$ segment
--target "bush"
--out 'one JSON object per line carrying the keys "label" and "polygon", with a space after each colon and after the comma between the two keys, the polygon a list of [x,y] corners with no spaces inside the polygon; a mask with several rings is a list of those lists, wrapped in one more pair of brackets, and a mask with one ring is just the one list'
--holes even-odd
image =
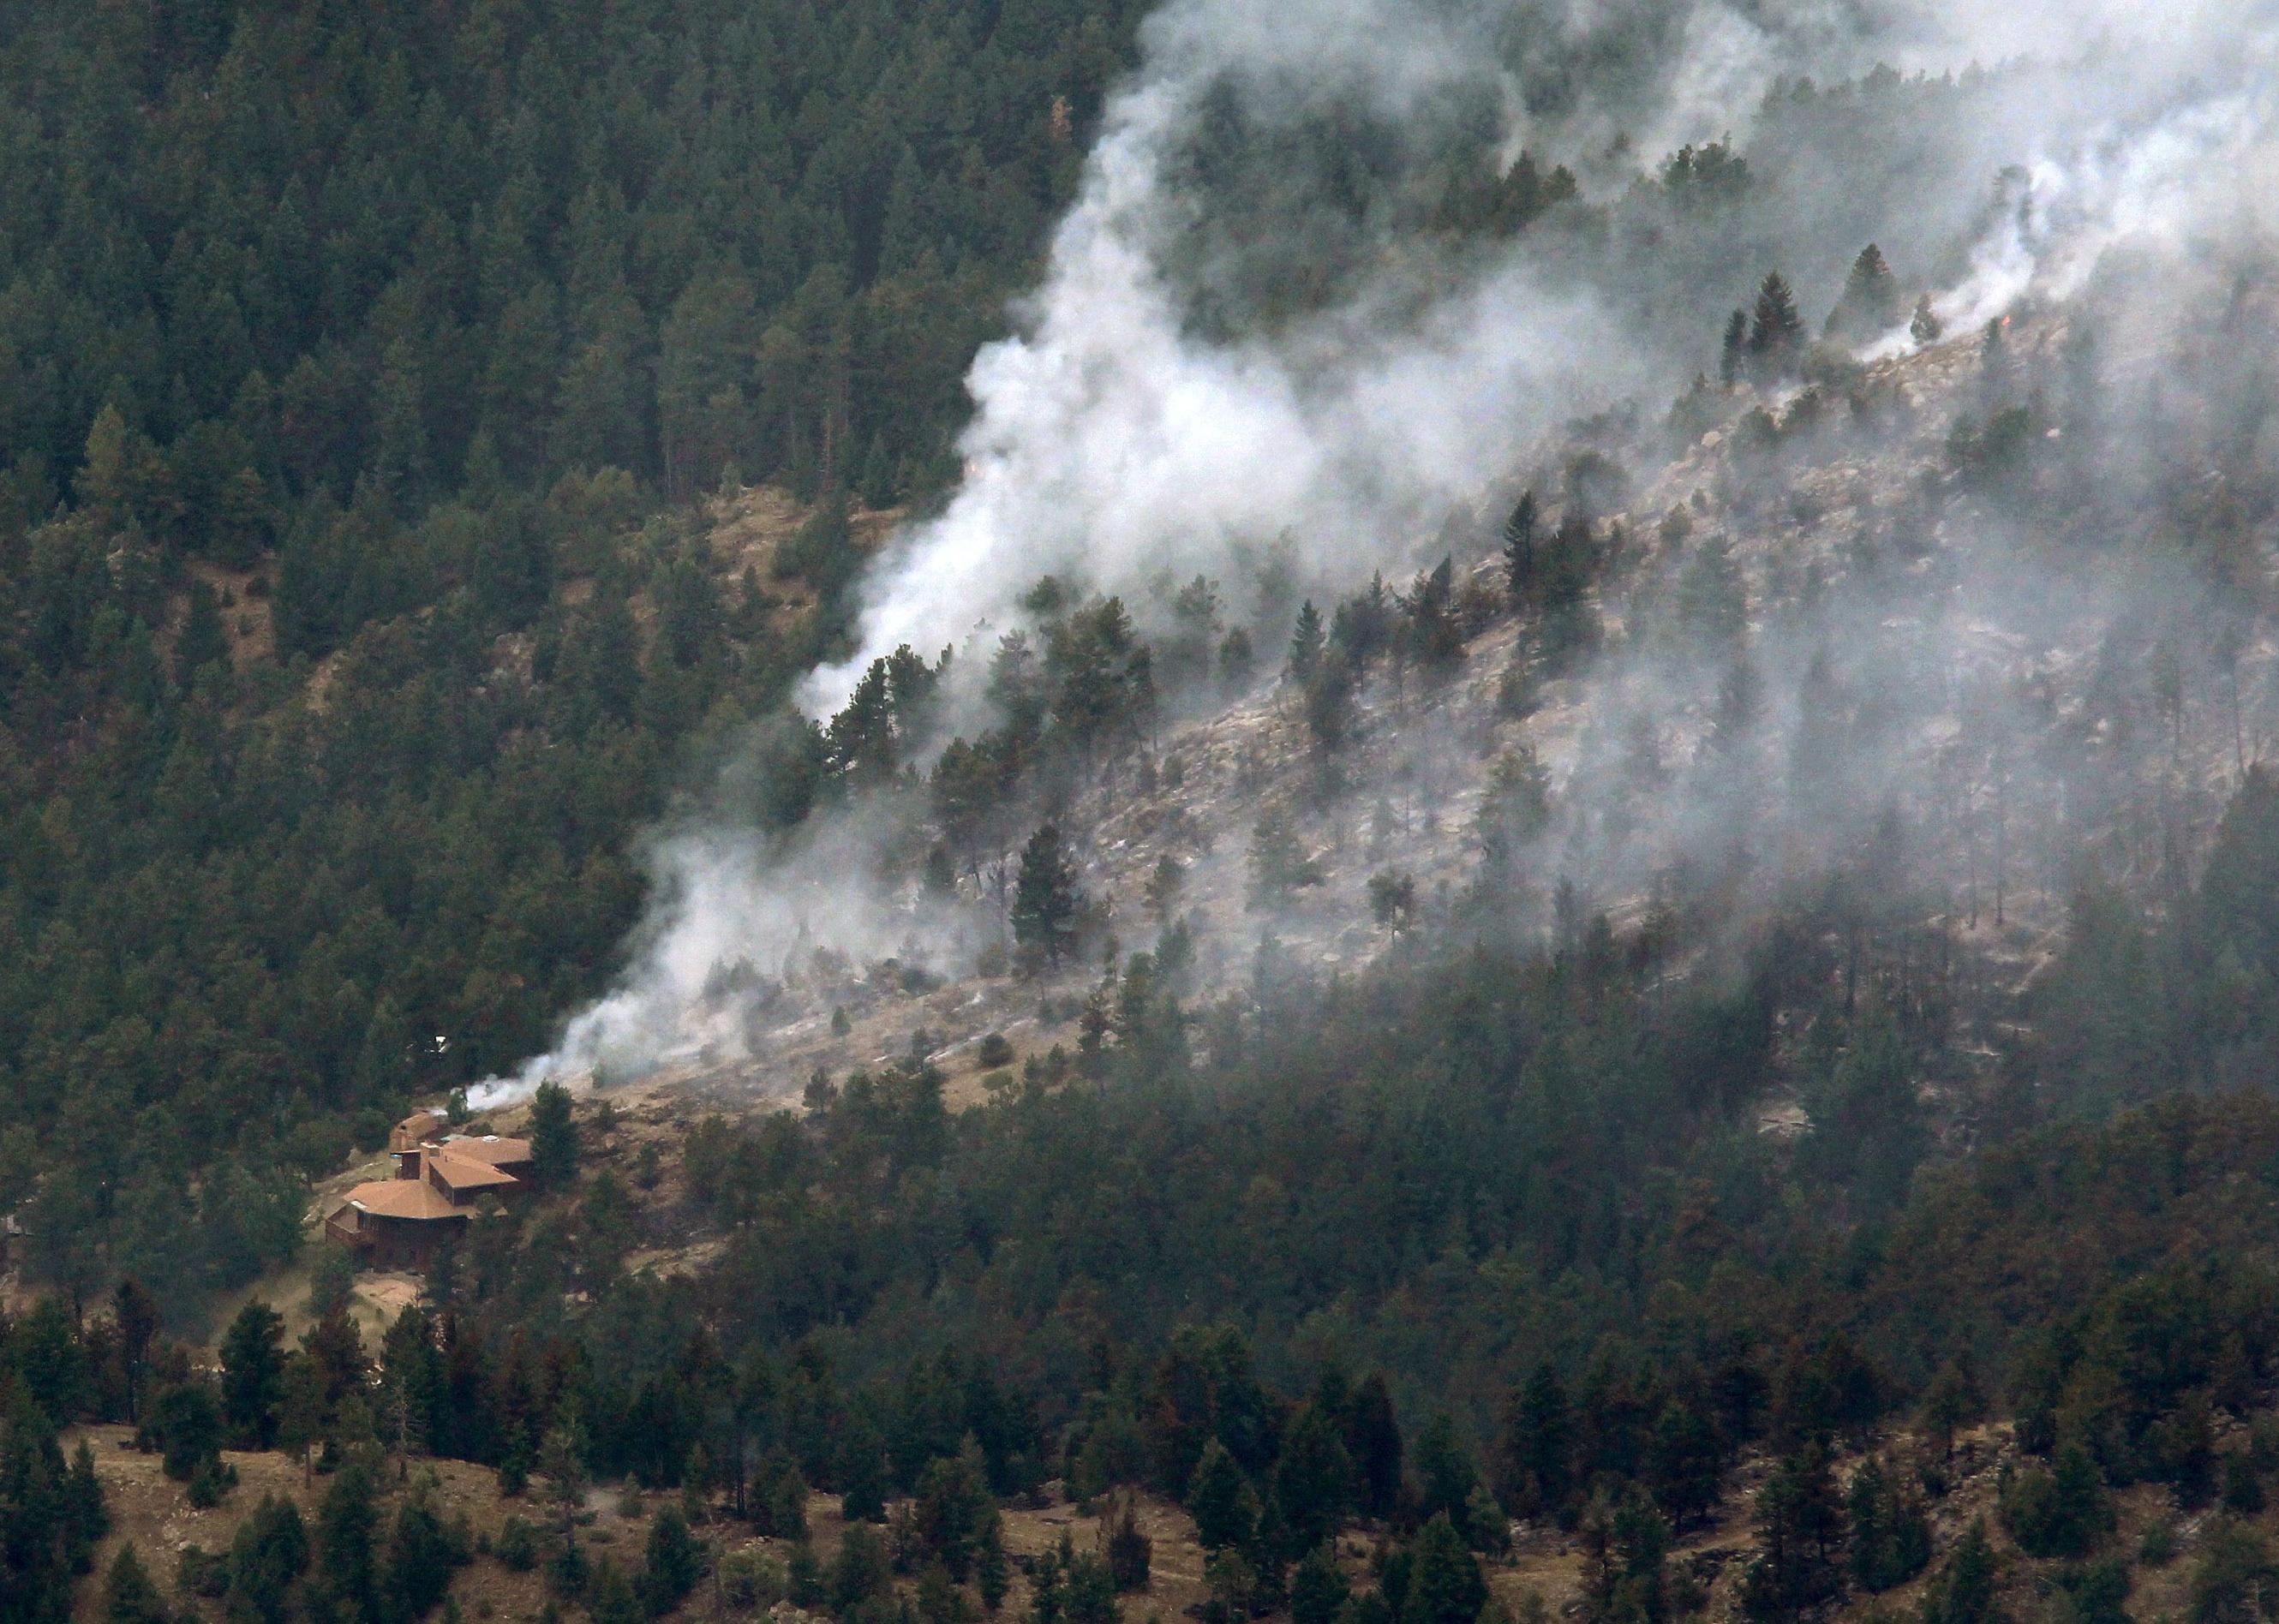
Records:
{"label": "bush", "polygon": [[187,1498],[192,1506],[198,1509],[208,1509],[219,1505],[236,1484],[239,1476],[234,1467],[216,1459],[203,1466],[191,1478],[188,1485]]}
{"label": "bush", "polygon": [[208,1553],[194,1543],[182,1549],[177,1561],[176,1588],[186,1595],[206,1598],[220,1598],[228,1590],[231,1563],[226,1553]]}
{"label": "bush", "polygon": [[728,1605],[740,1611],[755,1611],[771,1607],[787,1597],[789,1582],[783,1565],[755,1552],[743,1551],[730,1554],[722,1559],[720,1569],[722,1593]]}
{"label": "bush", "polygon": [[511,1571],[528,1572],[536,1566],[538,1556],[537,1542],[532,1526],[518,1515],[510,1515],[503,1525],[495,1544],[495,1553],[501,1563]]}
{"label": "bush", "polygon": [[1010,1065],[1015,1058],[1013,1046],[1001,1032],[990,1032],[979,1041],[977,1058],[983,1069],[994,1069]]}
{"label": "bush", "polygon": [[2166,1521],[2157,1521],[2145,1528],[2139,1543],[2138,1559],[2145,1567],[2158,1568],[2175,1559],[2179,1548],[2174,1528]]}
{"label": "bush", "polygon": [[2093,1548],[2114,1526],[2114,1511],[2094,1459],[2077,1443],[2060,1446],[2053,1470],[2032,1469],[2009,1476],[2002,1485],[1999,1497],[2000,1520],[2028,1555],[2038,1558],[2080,1557]]}
{"label": "bush", "polygon": [[1149,1586],[1152,1558],[1152,1541],[1139,1527],[1132,1505],[1127,1500],[1105,1542],[1106,1563],[1116,1593],[1145,1590]]}

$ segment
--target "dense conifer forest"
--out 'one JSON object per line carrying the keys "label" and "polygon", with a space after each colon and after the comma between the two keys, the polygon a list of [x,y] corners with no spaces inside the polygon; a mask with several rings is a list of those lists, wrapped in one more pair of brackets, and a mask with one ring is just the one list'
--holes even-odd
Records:
{"label": "dense conifer forest", "polygon": [[[1774,225],[1822,144],[1856,141],[1893,177],[1994,95],[1989,76],[1780,82],[1749,145],[1506,153],[1471,103],[1402,125],[1364,98],[1292,134],[1216,100],[1178,157],[1193,331],[1282,330],[1367,284],[1386,237],[1420,282],[1531,233],[1546,265],[1617,289],[1639,331],[1687,333],[1701,373],[1674,402],[1567,423],[1539,472],[1445,525],[1416,575],[1314,594],[1278,542],[1240,582],[1171,577],[1144,603],[1047,574],[957,700],[952,654],[880,657],[825,720],[794,709],[799,678],[855,649],[858,581],[879,534],[955,488],[975,352],[1009,329],[1140,35],[1140,6],[693,1],[0,4],[0,1196],[14,1291],[0,1318],[0,1621],[457,1624],[464,1569],[541,1575],[546,1620],[760,1613],[865,1624],[1109,1624],[1154,1613],[1143,1506],[1194,1551],[1204,1624],[1545,1624],[1520,1556],[1574,1558],[1584,1624],[1860,1616],[1959,1624],[2106,1624],[2187,1545],[2192,1624],[2270,1617],[2265,1488],[2279,1460],[2279,783],[2249,747],[2270,586],[2268,267],[2198,271],[2153,425],[2113,409],[2091,310],[1949,336],[1874,245],[1784,277]],[[1530,717],[1609,645],[1684,647],[1713,808],[1738,820],[1842,799],[1841,755],[1902,710],[1817,655],[1776,739],[1748,649],[1753,614],[1927,615],[1950,518],[2071,571],[2158,574],[2168,619],[2114,631],[2075,709],[2022,678],[1968,889],[1932,887],[1895,792],[1788,876],[1724,852],[1603,897],[1525,859],[1554,819],[1550,770],[1531,749],[1484,752],[1461,885],[1403,866],[1416,808],[1376,794],[1358,953],[1285,952],[1276,923],[1355,860],[1308,822],[1361,805],[1370,738],[1452,716],[1460,677],[1497,638],[1496,725]],[[367,1337],[348,1258],[311,1242],[311,1200],[418,1103],[475,1120],[463,1090],[537,1055],[624,972],[659,889],[649,832],[695,803],[790,838],[851,807],[875,816],[885,882],[991,921],[976,970],[1079,1036],[1024,1053],[992,1030],[962,1096],[933,1042],[697,1112],[633,1153],[606,1076],[529,1102],[537,1190],[470,1225]],[[1121,915],[1086,886],[1098,803],[1176,793],[1163,730],[1224,709],[1283,740],[1300,791],[1164,854]],[[1809,531],[1836,463],[1896,492],[1828,575],[1764,583],[1695,525]],[[201,1511],[234,1508],[228,1550],[119,1540],[98,1435]],[[1679,773],[1649,724],[1609,749],[1600,836],[1651,819]],[[1216,840],[1239,854],[1248,937],[1208,944],[1181,895]],[[1010,1551],[1007,1518],[1065,1504],[1101,1521],[1097,1547]],[[1626,526],[1635,492],[1718,448],[1729,481]],[[411,1463],[478,1467],[505,1518],[478,1531]],[[1558,106],[1626,58],[1529,65],[1528,93]],[[649,1507],[638,1552],[593,1536],[596,1484]],[[1842,349],[1899,331],[1933,364],[1896,384]],[[759,492],[779,519],[762,568],[722,555]],[[2020,854],[2061,805],[2082,850]],[[242,1482],[250,1455],[285,1460],[299,1496]],[[1962,402],[1927,453],[1908,413]],[[1967,1473],[1999,1457],[1999,1483],[1963,1518]],[[2219,758],[2188,769],[2186,711]]]}

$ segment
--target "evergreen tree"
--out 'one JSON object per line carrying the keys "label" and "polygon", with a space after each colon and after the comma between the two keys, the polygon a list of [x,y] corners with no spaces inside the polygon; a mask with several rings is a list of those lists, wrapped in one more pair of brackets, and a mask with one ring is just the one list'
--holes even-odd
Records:
{"label": "evergreen tree", "polygon": [[1574,1423],[1570,1401],[1556,1370],[1547,1362],[1539,1363],[1522,1387],[1513,1391],[1507,1402],[1499,1444],[1500,1486],[1508,1503],[1530,1518],[1562,1514],[1569,1505],[1573,1480]]}
{"label": "evergreen tree", "polygon": [[1445,1513],[1435,1514],[1424,1526],[1416,1540],[1399,1614],[1400,1624],[1475,1624],[1488,1599],[1487,1586],[1478,1561],[1452,1520]]}
{"label": "evergreen tree", "polygon": [[235,1447],[265,1451],[272,1446],[276,1433],[276,1411],[283,1392],[283,1319],[262,1300],[249,1300],[231,1322],[219,1349],[221,1367],[220,1391],[222,1415]]}
{"label": "evergreen tree", "polygon": [[307,1530],[295,1505],[279,1496],[266,1496],[238,1529],[231,1548],[225,1612],[234,1619],[251,1615],[267,1624],[282,1624],[290,1616],[294,1585],[307,1567],[311,1555]]}
{"label": "evergreen tree", "polygon": [[160,1443],[164,1474],[175,1481],[189,1482],[220,1467],[219,1450],[226,1436],[222,1415],[211,1384],[193,1375],[162,1390],[153,1405],[150,1429]]}
{"label": "evergreen tree", "polygon": [[159,1307],[152,1294],[131,1276],[120,1279],[112,1292],[112,1316],[119,1339],[118,1353],[125,1383],[128,1421],[140,1422],[144,1374],[162,1321]]}
{"label": "evergreen tree", "polygon": [[1073,871],[1056,825],[1049,823],[1040,826],[1024,845],[1012,905],[1011,920],[1016,942],[1031,961],[1055,968],[1072,948],[1081,902]]}
{"label": "evergreen tree", "polygon": [[2086,1555],[2114,1526],[2114,1510],[2094,1457],[2078,1440],[2068,1439],[2058,1447],[2051,1470],[2034,1468],[2008,1475],[2001,1487],[1999,1513],[2004,1525],[2029,1555],[2039,1558],[2077,1558]]}
{"label": "evergreen tree", "polygon": [[1272,1476],[1271,1493],[1287,1525],[1293,1545],[1300,1551],[1312,1551],[1340,1527],[1354,1499],[1354,1474],[1351,1460],[1332,1420],[1311,1404],[1301,1406],[1285,1432]]}
{"label": "evergreen tree", "polygon": [[1460,1532],[1467,1531],[1466,1511],[1478,1477],[1473,1461],[1459,1440],[1452,1420],[1445,1413],[1434,1415],[1418,1438],[1414,1459],[1418,1482],[1419,1513],[1426,1517],[1445,1513]]}
{"label": "evergreen tree", "polygon": [[1264,809],[1254,826],[1248,857],[1248,906],[1255,911],[1285,905],[1296,891],[1320,884],[1324,877],[1319,864],[1308,855],[1287,808],[1278,803]]}
{"label": "evergreen tree", "polygon": [[105,1575],[103,1616],[107,1624],[165,1624],[170,1614],[158,1590],[142,1565],[132,1541],[121,1545]]}
{"label": "evergreen tree", "polygon": [[633,1580],[605,1556],[597,1565],[593,1575],[587,1608],[591,1624],[645,1624],[647,1614]]}
{"label": "evergreen tree", "polygon": [[422,1619],[444,1599],[453,1569],[460,1558],[428,1494],[417,1492],[399,1503],[390,1530],[385,1567],[387,1612],[391,1618],[397,1620]]}
{"label": "evergreen tree", "polygon": [[1321,660],[1304,692],[1305,718],[1308,732],[1316,748],[1326,755],[1339,750],[1351,735],[1354,725],[1356,680],[1352,663],[1339,652],[1333,651]]}
{"label": "evergreen tree", "polygon": [[884,1439],[866,1412],[858,1407],[850,1413],[838,1449],[838,1469],[841,1490],[841,1514],[848,1521],[884,1521],[890,1480]]}
{"label": "evergreen tree", "polygon": [[1198,1541],[1209,1551],[1246,1547],[1253,1537],[1260,1510],[1255,1491],[1235,1459],[1215,1436],[1206,1443],[1187,1489],[1185,1504],[1196,1526]]}
{"label": "evergreen tree", "polygon": [[1322,663],[1326,639],[1321,617],[1310,598],[1302,602],[1297,616],[1285,670],[1286,681],[1303,691],[1310,686]]}
{"label": "evergreen tree", "polygon": [[1903,306],[1897,281],[1878,247],[1871,242],[1856,257],[1839,299],[1828,318],[1825,332],[1830,339],[1858,342],[1876,338],[1898,324]]}
{"label": "evergreen tree", "polygon": [[1929,1524],[1919,1499],[1900,1490],[1880,1459],[1871,1459],[1855,1474],[1845,1501],[1850,1526],[1847,1564],[1853,1580],[1862,1590],[1877,1594],[1908,1582],[1929,1563],[1930,1540]]}
{"label": "evergreen tree", "polygon": [[1723,387],[1730,390],[1738,385],[1743,376],[1747,359],[1749,323],[1746,310],[1736,309],[1728,319],[1722,340],[1719,377]]}
{"label": "evergreen tree", "polygon": [[1930,296],[1927,292],[1919,297],[1909,325],[1910,334],[1919,346],[1927,346],[1938,342],[1944,335],[1944,324],[1933,310]]}
{"label": "evergreen tree", "polygon": [[1351,1594],[1351,1586],[1337,1560],[1333,1546],[1326,1543],[1313,1547],[1293,1570],[1288,1587],[1292,1624],[1333,1624]]}
{"label": "evergreen tree", "polygon": [[533,1179],[542,1190],[564,1190],[576,1179],[580,1153],[580,1135],[573,1115],[570,1092],[561,1085],[551,1081],[541,1083],[533,1097],[529,1113],[529,1131]]}
{"label": "evergreen tree", "polygon": [[1844,1533],[1844,1512],[1831,1477],[1826,1445],[1815,1441],[1781,1463],[1756,1497],[1758,1554],[1743,1577],[1742,1605],[1746,1616],[1761,1624],[1797,1619],[1831,1600],[1841,1590],[1841,1577],[1834,1559]]}
{"label": "evergreen tree", "polygon": [[1792,290],[1777,272],[1768,273],[1759,290],[1748,338],[1750,364],[1761,378],[1778,379],[1791,375],[1800,363],[1805,337],[1804,326]]}
{"label": "evergreen tree", "polygon": [[1158,858],[1147,883],[1145,899],[1149,916],[1161,928],[1170,923],[1186,878],[1186,869],[1175,856],[1166,852]]}
{"label": "evergreen tree", "polygon": [[2004,1616],[1996,1601],[1997,1561],[1982,1520],[1974,1521],[1945,1567],[1929,1586],[1922,1605],[1922,1624],[1999,1624]]}
{"label": "evergreen tree", "polygon": [[1382,1372],[1373,1372],[1358,1383],[1343,1406],[1340,1418],[1347,1455],[1355,1470],[1360,1507],[1366,1515],[1379,1519],[1390,1518],[1397,1508],[1403,1478],[1403,1443],[1393,1406],[1389,1386]]}
{"label": "evergreen tree", "polygon": [[226,665],[228,659],[228,646],[216,594],[203,579],[193,579],[188,589],[187,613],[175,646],[174,670],[176,684],[185,689],[190,687],[197,673],[210,665]]}
{"label": "evergreen tree", "polygon": [[1648,1482],[1656,1502],[1673,1528],[1683,1530],[1705,1521],[1715,1508],[1727,1458],[1726,1444],[1713,1416],[1694,1398],[1674,1398],[1661,1407],[1648,1447]]}
{"label": "evergreen tree", "polygon": [[1580,1541],[1584,1552],[1584,1586],[1592,1618],[1656,1624],[1668,1614],[1664,1560],[1669,1544],[1669,1528],[1644,1492],[1633,1482],[1617,1496],[1600,1490],[1580,1519]]}
{"label": "evergreen tree", "polygon": [[848,1528],[833,1567],[830,1582],[831,1605],[842,1615],[884,1590],[891,1582],[891,1566],[884,1543],[877,1533],[865,1525],[857,1524]]}
{"label": "evergreen tree", "polygon": [[1139,1525],[1133,1504],[1128,1498],[1123,1501],[1119,1513],[1103,1523],[1106,1533],[1103,1550],[1108,1569],[1118,1594],[1146,1590],[1150,1583],[1153,1543]]}
{"label": "evergreen tree", "polygon": [[321,1572],[332,1600],[351,1619],[374,1620],[379,1590],[376,1540],[379,1521],[375,1500],[376,1488],[369,1468],[354,1461],[338,1473],[324,1497],[318,1511],[317,1543]]}
{"label": "evergreen tree", "polygon": [[704,1551],[678,1506],[669,1504],[660,1510],[652,1522],[647,1544],[641,1590],[649,1615],[656,1618],[669,1612],[694,1590],[705,1569]]}
{"label": "evergreen tree", "polygon": [[275,1436],[277,1446],[299,1458],[303,1467],[304,1484],[311,1471],[311,1453],[323,1431],[326,1408],[326,1383],[321,1367],[305,1350],[286,1359],[280,1374]]}
{"label": "evergreen tree", "polygon": [[1502,527],[1503,557],[1508,594],[1515,606],[1525,602],[1531,590],[1535,570],[1536,539],[1539,518],[1536,494],[1531,486],[1522,494]]}
{"label": "evergreen tree", "polygon": [[917,1534],[960,1583],[969,1576],[977,1551],[994,1511],[985,1460],[977,1440],[969,1433],[961,1442],[955,1456],[935,1456],[919,1475],[912,1514]]}
{"label": "evergreen tree", "polygon": [[983,1528],[975,1563],[975,1583],[985,1610],[993,1617],[997,1613],[1010,1589],[1009,1564],[1002,1542],[1001,1518],[993,1506]]}

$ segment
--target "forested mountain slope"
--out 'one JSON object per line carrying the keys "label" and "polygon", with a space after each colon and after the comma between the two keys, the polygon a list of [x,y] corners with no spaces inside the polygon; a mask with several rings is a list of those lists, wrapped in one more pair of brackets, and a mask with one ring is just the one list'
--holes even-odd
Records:
{"label": "forested mountain slope", "polygon": [[[607,1621],[771,1609],[786,1624],[1110,1624],[1171,1607],[1217,1624],[2117,1623],[2131,1605],[2243,1624],[2269,1612],[2267,1481],[2279,1462],[2279,299],[2253,224],[2091,257],[2077,274],[2004,281],[2004,252],[2065,267],[2060,206],[2091,186],[1979,172],[2022,105],[2067,80],[2031,63],[1953,77],[1782,78],[1746,142],[1638,153],[1678,7],[1502,40],[1528,118],[1467,80],[1444,96],[1258,94],[1237,74],[1195,93],[1137,338],[1260,362],[1285,343],[1316,374],[1378,346],[1430,372],[1612,311],[1624,342],[1578,339],[1572,397],[1531,373],[1451,402],[1393,390],[1301,449],[1358,468],[1186,563],[1193,538],[1117,530],[1047,454],[1063,427],[1125,486],[1182,510],[1147,436],[1047,410],[1035,444],[986,415],[1050,325],[1039,257],[1167,83],[1111,101],[1144,33],[1132,9],[616,4],[0,7],[0,1617],[393,1624],[464,1609]],[[534,1142],[528,1199],[486,1204],[419,1275],[363,1277],[307,1234],[311,1189],[376,1176],[388,1126],[417,1102]],[[1070,505],[988,613],[880,647],[875,615],[1006,467]],[[1369,460],[1405,415],[1477,450],[1459,501]],[[1434,300],[1500,257],[1453,342]],[[1926,165],[1971,178],[1910,211],[1891,194]],[[1193,5],[1160,15],[1152,50],[1192,46]]]}
{"label": "forested mountain slope", "polygon": [[[663,804],[692,729],[764,711],[830,635],[831,618],[769,609],[783,583],[715,563],[690,502],[723,482],[779,477],[804,498],[840,481],[881,508],[933,487],[949,471],[964,366],[1035,255],[1131,27],[1123,8],[677,5],[11,5],[0,20],[0,1206],[43,1188],[50,1272],[92,1286],[115,1268],[159,1284],[183,1310],[292,1244],[302,1176],[331,1168],[354,1133],[372,1144],[411,1094],[510,1064],[599,981],[638,907],[629,839]],[[827,525],[805,568],[828,596],[856,561]]]}

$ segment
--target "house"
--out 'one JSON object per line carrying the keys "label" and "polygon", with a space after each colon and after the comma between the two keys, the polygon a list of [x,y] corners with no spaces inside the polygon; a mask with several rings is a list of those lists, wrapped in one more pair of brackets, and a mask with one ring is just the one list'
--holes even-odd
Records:
{"label": "house", "polygon": [[392,1130],[388,1145],[396,1176],[356,1185],[326,1217],[326,1237],[374,1265],[426,1267],[445,1244],[463,1237],[483,1196],[510,1201],[529,1188],[532,1154],[528,1141],[496,1136],[449,1133],[442,1112],[425,1110],[414,1113]]}

